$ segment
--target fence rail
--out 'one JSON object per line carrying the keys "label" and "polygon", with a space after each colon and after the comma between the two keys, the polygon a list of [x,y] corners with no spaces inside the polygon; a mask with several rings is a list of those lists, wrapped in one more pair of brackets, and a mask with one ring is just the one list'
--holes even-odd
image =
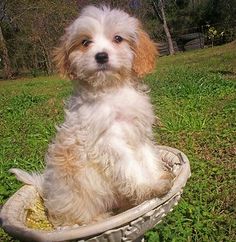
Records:
{"label": "fence rail", "polygon": [[[224,44],[232,41],[236,39],[236,21],[229,24],[225,23],[211,25],[204,25],[199,27],[195,27],[184,29],[180,31],[173,31],[172,35],[174,47],[176,52],[179,51],[187,51],[191,50],[204,48],[208,46],[212,46]],[[159,50],[160,56],[169,55],[169,50],[168,43],[162,41],[156,45]]]}

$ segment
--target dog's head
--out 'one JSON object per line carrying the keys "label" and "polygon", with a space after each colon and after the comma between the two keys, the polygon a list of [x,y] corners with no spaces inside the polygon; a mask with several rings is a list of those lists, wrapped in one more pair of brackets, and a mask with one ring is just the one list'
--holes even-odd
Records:
{"label": "dog's head", "polygon": [[78,18],[67,28],[65,33],[61,40],[60,46],[56,48],[54,53],[56,65],[59,71],[63,76],[67,76],[71,79],[78,80],[91,85],[95,87],[114,84],[121,83],[134,75],[141,77],[152,71],[155,65],[155,61],[157,52],[154,44],[143,30],[139,21],[135,18],[120,10],[103,7],[99,8],[92,6],[88,6],[83,10]]}

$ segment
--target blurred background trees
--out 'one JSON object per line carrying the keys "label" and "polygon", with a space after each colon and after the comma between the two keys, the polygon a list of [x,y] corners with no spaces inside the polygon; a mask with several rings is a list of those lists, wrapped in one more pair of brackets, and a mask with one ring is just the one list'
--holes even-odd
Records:
{"label": "blurred background trees", "polygon": [[[0,5],[0,78],[12,78],[15,76],[29,74],[35,76],[39,74],[51,74],[53,71],[53,65],[51,59],[51,52],[53,48],[57,43],[65,28],[78,14],[80,9],[89,4],[104,4],[121,8],[140,19],[151,36],[157,42],[163,44],[163,54],[171,54],[178,50],[186,50],[195,46],[200,42],[195,40],[194,36],[204,40],[204,44],[198,44],[201,48],[208,44],[208,40],[211,45],[219,44],[231,41],[235,39],[236,31],[236,24],[235,20],[236,12],[236,0],[119,0],[109,0],[105,1],[93,0],[40,0],[36,1],[28,0],[1,0]],[[213,28],[218,33],[213,36],[211,32]],[[157,13],[154,7],[155,5],[159,8]],[[173,42],[171,47],[170,38]]]}
{"label": "blurred background trees", "polygon": [[[40,0],[36,1],[26,0],[12,0],[8,1],[2,1],[6,3],[1,3],[0,16],[4,16],[0,20],[0,24],[2,31],[2,37],[0,55],[2,67],[4,67],[6,52],[8,52],[12,72],[11,76],[4,70],[3,76],[6,78],[23,73],[27,73],[29,72],[33,75],[37,75],[37,72],[43,72],[47,74],[51,74],[53,69],[51,59],[51,50],[58,40],[59,36],[61,36],[65,27],[78,13],[76,1],[64,0]],[[0,38],[1,36],[1,30],[0,32]]]}

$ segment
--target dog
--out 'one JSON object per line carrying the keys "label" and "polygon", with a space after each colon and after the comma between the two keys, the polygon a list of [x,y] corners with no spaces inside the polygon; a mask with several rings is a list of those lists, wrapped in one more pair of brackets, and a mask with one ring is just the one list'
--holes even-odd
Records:
{"label": "dog", "polygon": [[27,184],[35,186],[43,199],[51,222],[55,227],[64,226],[88,224],[96,222],[111,216],[113,211],[117,209],[126,209],[141,203],[146,200],[164,195],[170,190],[173,180],[173,175],[164,165],[156,148],[152,132],[152,128],[155,118],[149,96],[139,88],[140,78],[154,70],[157,53],[156,47],[137,19],[118,9],[111,9],[105,6],[99,7],[87,6],[82,11],[79,17],[66,29],[59,46],[54,52],[56,66],[62,75],[71,79],[74,87],[74,93],[67,104],[64,123],[57,130],[57,134],[46,155],[46,169],[42,175],[30,174],[19,169],[11,169],[18,179]]}

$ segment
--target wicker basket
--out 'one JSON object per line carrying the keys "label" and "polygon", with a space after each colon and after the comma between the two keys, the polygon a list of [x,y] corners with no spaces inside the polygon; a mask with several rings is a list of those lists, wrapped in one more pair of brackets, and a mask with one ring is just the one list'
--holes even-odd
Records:
{"label": "wicker basket", "polygon": [[172,210],[172,207],[178,203],[187,180],[190,176],[190,167],[188,159],[185,154],[176,149],[164,146],[158,146],[161,155],[164,162],[171,167],[176,176],[173,187],[171,189],[168,194],[161,198],[156,198],[146,201],[139,205],[122,213],[111,217],[101,222],[95,224],[73,228],[73,227],[62,230],[55,230],[50,232],[46,231],[27,228],[25,225],[26,215],[26,211],[30,208],[37,198],[37,193],[34,187],[25,185],[10,198],[3,207],[1,211],[0,216],[2,227],[5,231],[14,237],[26,241],[41,241],[45,242],[60,241],[74,241],[105,242],[133,241],[141,237],[144,233],[158,224],[167,213]]}

